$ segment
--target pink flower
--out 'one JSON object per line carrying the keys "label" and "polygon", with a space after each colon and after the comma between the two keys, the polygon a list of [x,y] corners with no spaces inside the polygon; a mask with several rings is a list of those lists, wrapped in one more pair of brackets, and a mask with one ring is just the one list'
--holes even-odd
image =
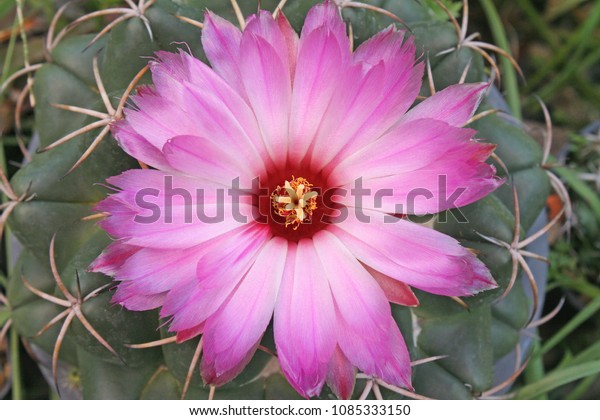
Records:
{"label": "pink flower", "polygon": [[[453,85],[410,109],[422,83],[423,63],[416,63],[414,40],[390,26],[351,52],[345,26],[335,5],[329,1],[311,8],[299,38],[281,12],[275,19],[265,10],[249,18],[244,32],[208,11],[201,40],[212,68],[187,54],[159,52],[151,64],[154,86],[140,89],[124,120],[114,127],[114,134],[126,152],[155,169],[130,170],[107,181],[118,190],[99,204],[98,210],[111,214],[100,224],[115,240],[91,267],[120,281],[113,299],[132,311],[159,308],[180,342],[203,333],[204,345],[201,373],[206,383],[221,385],[239,374],[254,354],[268,325],[273,317],[276,349],[282,371],[295,389],[305,397],[317,396],[326,382],[341,399],[351,396],[356,369],[394,385],[411,388],[410,357],[388,302],[412,306],[419,304],[409,285],[439,295],[462,296],[497,287],[488,270],[475,256],[450,237],[392,214],[429,214],[475,202],[502,184],[486,161],[494,146],[473,141],[474,129],[461,128],[475,112],[487,84]],[[239,176],[240,188],[251,188],[251,180],[259,176],[262,194],[252,185],[252,194],[243,194],[236,206],[230,183]],[[356,179],[369,191],[357,206]],[[206,220],[224,210],[219,223]],[[257,209],[268,216],[257,219]],[[207,216],[199,221],[196,210]]]}

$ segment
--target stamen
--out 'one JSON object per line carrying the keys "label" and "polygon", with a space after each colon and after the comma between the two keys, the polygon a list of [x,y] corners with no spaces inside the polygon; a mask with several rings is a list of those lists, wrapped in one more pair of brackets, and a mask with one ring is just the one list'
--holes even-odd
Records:
{"label": "stamen", "polygon": [[284,186],[278,186],[272,194],[271,199],[273,207],[276,213],[286,219],[285,226],[287,227],[291,225],[295,231],[303,223],[310,223],[312,214],[317,207],[316,202],[317,192],[311,190],[312,185],[305,179],[301,177],[296,178],[292,175],[292,181],[285,181]]}

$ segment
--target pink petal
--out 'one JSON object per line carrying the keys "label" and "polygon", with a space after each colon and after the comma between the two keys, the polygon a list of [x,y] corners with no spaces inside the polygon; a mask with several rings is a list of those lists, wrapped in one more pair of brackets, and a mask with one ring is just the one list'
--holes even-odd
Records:
{"label": "pink petal", "polygon": [[337,6],[333,1],[328,0],[312,7],[309,11],[304,22],[301,34],[301,38],[305,38],[312,32],[320,28],[324,28],[335,37],[341,50],[350,51],[350,44],[346,30],[346,26],[341,17],[340,12]]}
{"label": "pink petal", "polygon": [[389,331],[390,342],[389,343],[389,356],[390,364],[402,366],[402,370],[399,372],[389,372],[392,374],[381,379],[391,384],[394,384],[395,377],[399,379],[396,385],[413,391],[411,376],[411,368],[410,355],[403,337],[399,328],[395,321],[392,319],[390,324]]}
{"label": "pink petal", "polygon": [[133,311],[143,311],[155,309],[159,307],[163,304],[166,293],[150,294],[138,294],[138,293],[129,291],[126,284],[121,287],[121,285],[118,286],[116,291],[112,298],[112,302],[123,306],[127,309]]}
{"label": "pink petal", "polygon": [[[423,71],[423,63],[415,64],[415,45],[410,38],[402,43],[402,34],[388,29],[366,42],[364,49],[357,50],[354,59],[355,64],[346,70],[335,98],[332,103],[331,110],[323,121],[324,126],[315,142],[311,161],[318,169],[328,165],[327,172],[351,154],[376,140],[395,124],[414,101],[420,88]],[[379,38],[390,38],[389,42],[381,43]]]}
{"label": "pink petal", "polygon": [[[158,61],[152,63],[153,79],[161,101],[167,98],[179,106],[172,119],[163,118],[162,114],[154,115],[154,119],[168,123],[175,133],[156,146],[162,148],[165,141],[177,135],[201,135],[227,148],[234,148],[239,151],[239,155],[245,157],[245,166],[258,173],[264,170],[264,159],[267,155],[261,132],[253,112],[245,100],[208,66],[199,60],[181,51],[177,54],[162,51],[156,53]],[[152,112],[153,104],[148,102],[143,110]]]}
{"label": "pink petal", "polygon": [[256,116],[267,149],[273,161],[278,165],[284,165],[287,145],[291,95],[291,83],[289,65],[283,62],[281,51],[276,50],[270,42],[259,35],[249,32],[244,32],[242,39],[242,48],[240,52],[241,76],[249,102]]}
{"label": "pink petal", "polygon": [[217,371],[217,367],[213,361],[207,361],[206,355],[202,358],[201,367],[201,374],[205,383],[217,386],[223,385],[236,377],[251,360],[260,342],[256,342],[251,350],[244,355],[244,359],[239,362],[238,364],[229,370],[221,370]]}
{"label": "pink petal", "polygon": [[135,131],[127,119],[119,121],[111,126],[112,135],[116,138],[121,148],[128,154],[138,160],[154,168],[170,172],[171,168],[162,154],[161,150],[139,133]]}
{"label": "pink petal", "polygon": [[[388,177],[365,180],[362,188],[384,194],[378,200],[376,196],[367,197],[362,204],[362,208],[383,211],[395,214],[413,214],[420,215],[437,213],[444,210],[461,207],[479,200],[492,192],[502,184],[503,180],[493,177],[495,171],[488,164],[472,164],[458,161],[454,168],[448,162],[440,164],[443,168],[437,169],[433,164],[431,169],[424,169],[404,174],[392,175]],[[353,197],[347,196],[343,202],[349,205],[355,205]]]}
{"label": "pink petal", "polygon": [[[171,175],[159,170],[132,169],[124,172],[118,175],[109,178],[105,181],[112,186],[114,186],[117,193],[112,195],[122,200],[131,200],[135,198],[135,193],[146,187],[151,187],[161,188],[159,192],[160,196],[164,198],[164,182],[166,177],[172,177],[173,182],[190,189],[199,186],[199,181],[183,176],[177,174]],[[206,183],[210,185],[216,185],[214,184]]]}
{"label": "pink petal", "polygon": [[292,161],[301,161],[318,134],[324,138],[334,128],[333,123],[339,119],[335,93],[345,88],[350,56],[350,46],[345,24],[336,5],[332,2],[327,1],[316,5],[309,10],[303,26],[299,43],[298,64],[294,81],[290,127],[290,142],[287,157]]}
{"label": "pink petal", "polygon": [[[354,51],[354,61],[361,62],[372,66],[377,64],[381,61],[385,61],[395,58],[398,54],[402,52],[405,43],[404,39],[406,34],[404,31],[398,31],[393,25],[379,32],[363,43]],[[405,64],[413,65],[414,57]],[[411,57],[406,57],[410,59]]]}
{"label": "pink petal", "polygon": [[369,111],[377,106],[381,99],[381,81],[385,72],[384,63],[380,63],[363,74],[362,65],[353,65],[347,68],[346,72],[341,75],[330,109],[323,117],[316,137],[313,141],[313,148],[311,152],[311,162],[318,167],[323,167],[330,163],[333,159],[348,142],[352,135],[357,132]]}
{"label": "pink petal", "polygon": [[327,384],[338,398],[347,400],[351,398],[354,387],[355,381],[356,370],[340,349],[339,346],[337,346],[331,359],[327,377]]}
{"label": "pink petal", "polygon": [[255,224],[223,236],[205,244],[202,254],[198,260],[196,267],[196,276],[188,280],[177,282],[169,292],[161,311],[161,317],[174,317],[170,326],[170,331],[178,331],[190,328],[202,323],[210,316],[215,313],[238,284],[255,261],[258,254],[271,237],[270,231],[266,226]]}
{"label": "pink petal", "polygon": [[205,382],[217,385],[227,382],[238,374],[245,366],[244,361],[255,352],[257,345],[270,321],[272,316],[286,260],[287,248],[287,241],[280,237],[275,237],[264,246],[253,265],[235,290],[215,314],[208,318],[204,331],[204,356],[202,362],[202,371]]}
{"label": "pink petal", "polygon": [[173,288],[176,284],[196,278],[196,266],[204,251],[201,245],[186,249],[176,249],[172,250],[166,249],[143,248],[127,259],[114,274],[115,279],[122,282],[118,287],[126,287],[131,292],[142,295],[163,293]]}
{"label": "pink petal", "polygon": [[[485,162],[494,150],[494,145],[476,142],[470,139],[476,133],[472,130],[450,126],[444,122],[430,119],[425,119],[401,123],[379,140],[348,158],[332,171],[329,182],[333,185],[346,185],[345,189],[349,190],[359,178],[363,178],[363,187],[373,192],[360,203],[364,208],[383,210],[395,214],[416,214],[437,213],[441,211],[466,205],[478,200],[485,196],[501,185],[503,181],[495,177],[495,168]],[[353,196],[349,195],[342,201],[349,205],[355,205]]]}
{"label": "pink petal", "polygon": [[157,53],[157,61],[150,62],[155,88],[141,88],[132,100],[137,107],[125,109],[126,123],[118,123],[114,128],[115,135],[126,151],[135,157],[159,169],[169,170],[169,166],[160,155],[164,145],[170,139],[177,136],[202,134],[203,136],[221,144],[226,147],[235,148],[246,158],[244,165],[257,174],[264,171],[263,155],[267,154],[258,125],[252,111],[244,99],[210,68],[200,61],[183,52],[176,54],[162,51]]}
{"label": "pink petal", "polygon": [[464,84],[452,85],[428,98],[413,108],[403,117],[402,122],[406,122],[420,119],[429,118],[435,119],[446,122],[447,124],[458,127],[463,127],[473,115],[482,100],[489,85],[488,83],[474,83],[472,84]]}
{"label": "pink petal", "polygon": [[228,21],[209,11],[205,13],[204,25],[202,32],[202,43],[204,51],[214,70],[235,90],[241,95],[245,93],[241,82],[239,56],[240,58],[240,46],[242,34],[238,28]]}
{"label": "pink petal", "polygon": [[257,172],[253,172],[247,164],[247,157],[230,152],[228,148],[212,139],[193,136],[178,136],[169,140],[163,148],[163,152],[169,164],[175,169],[185,174],[219,183],[225,186],[231,186],[234,179],[238,177],[248,182],[257,176]]}
{"label": "pink petal", "polygon": [[411,286],[431,293],[450,296],[466,296],[497,287],[488,269],[469,251],[461,246],[455,239],[436,231],[417,224],[372,211],[364,210],[362,215],[368,217],[369,222],[359,220],[356,216],[355,212],[351,210],[347,219],[340,223],[330,226],[330,231],[334,233],[362,263],[385,275],[401,281]]}
{"label": "pink petal", "polygon": [[393,319],[387,298],[375,280],[336,236],[328,231],[319,231],[313,239],[318,256],[323,266],[330,285],[336,308],[338,323],[338,341],[341,349],[350,362],[368,375],[379,377],[388,383],[400,386],[410,386],[410,360],[407,350],[394,353],[390,351],[392,341],[391,330],[397,327]]}
{"label": "pink petal", "polygon": [[177,332],[176,336],[178,344],[184,342],[197,336],[203,333],[204,327],[204,323],[195,326],[191,328],[182,330]]}
{"label": "pink petal", "polygon": [[298,51],[298,35],[291,26],[288,20],[285,16],[282,10],[280,10],[276,17],[277,23],[285,40],[287,48],[288,54],[288,62],[290,69],[290,75],[293,83],[296,66]]}
{"label": "pink petal", "polygon": [[[288,40],[281,30],[280,23],[273,17],[271,12],[264,10],[259,10],[257,14],[252,15],[248,17],[242,38],[242,44],[244,38],[253,35],[261,38],[270,44],[273,49],[278,55],[281,61],[287,69],[291,68],[289,59],[290,55]],[[282,23],[285,29],[285,24]],[[288,31],[287,36],[290,36]]]}
{"label": "pink petal", "polygon": [[336,110],[330,109],[333,96],[339,90],[343,71],[349,59],[349,50],[341,51],[338,43],[333,34],[325,27],[321,27],[303,36],[300,41],[297,71],[295,76],[292,97],[290,128],[290,140],[288,155],[290,160],[300,160],[304,157],[317,133],[321,127],[324,116]]}
{"label": "pink petal", "polygon": [[89,271],[92,272],[97,272],[105,274],[109,276],[114,276],[115,274],[126,261],[129,258],[137,252],[140,248],[124,244],[118,241],[114,241],[106,247],[98,257],[90,264]]}
{"label": "pink petal", "polygon": [[[319,231],[313,238],[315,248],[325,272],[338,310],[345,322],[362,334],[373,334],[377,337],[377,330],[387,331],[386,322],[381,322],[391,315],[389,303],[382,290],[374,279],[351,253],[340,242],[334,235],[326,231]],[[370,329],[375,326],[375,330]]]}
{"label": "pink petal", "polygon": [[300,240],[298,246],[290,242],[288,256],[274,315],[274,334],[278,357],[283,373],[294,388],[306,398],[318,395],[327,377],[328,367],[336,345],[336,325],[333,301],[323,268],[317,256],[312,240]]}
{"label": "pink petal", "polygon": [[415,307],[419,305],[419,301],[411,289],[407,284],[383,274],[365,265],[366,269],[377,282],[385,294],[387,299],[391,302],[399,305],[406,306]]}
{"label": "pink petal", "polygon": [[470,141],[476,132],[475,130],[455,127],[434,119],[422,119],[399,124],[379,139],[357,151],[339,164],[332,172],[330,181],[336,185],[341,185],[352,182],[358,177],[369,179],[407,173],[428,167],[437,161],[451,161],[451,158],[458,157],[468,161],[467,156],[484,161],[491,152],[488,145]]}
{"label": "pink petal", "polygon": [[[153,170],[130,170],[107,181],[121,189],[118,193],[111,195],[97,206],[97,210],[110,213],[110,216],[99,223],[110,235],[129,245],[166,249],[179,249],[192,247],[213,238],[245,225],[253,220],[253,208],[250,197],[241,197],[239,205],[230,200],[224,200],[222,186],[205,183],[195,179]],[[238,216],[246,218],[241,220]]]}
{"label": "pink petal", "polygon": [[[180,105],[161,95],[153,88],[146,87],[139,90],[131,99],[137,108],[126,108],[124,112],[126,117],[126,123],[117,123],[115,135],[119,141],[135,153],[134,157],[140,153],[144,153],[140,157],[150,158],[148,163],[158,161],[157,168],[162,168],[161,160],[156,155],[155,149],[160,151],[167,140],[177,135],[192,134],[196,131],[196,125],[181,108]],[[139,138],[121,138],[120,131],[125,131],[124,136],[134,131],[154,148],[150,149],[134,142],[139,142]]]}

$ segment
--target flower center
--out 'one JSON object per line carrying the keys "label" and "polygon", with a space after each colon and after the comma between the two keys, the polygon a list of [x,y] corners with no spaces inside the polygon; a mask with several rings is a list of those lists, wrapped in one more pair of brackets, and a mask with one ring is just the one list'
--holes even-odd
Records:
{"label": "flower center", "polygon": [[291,181],[285,181],[284,186],[277,186],[271,195],[271,200],[275,213],[285,218],[285,227],[292,226],[295,231],[303,223],[310,223],[312,215],[317,206],[316,197],[317,199],[317,192],[311,190],[312,184],[302,177],[295,178],[293,175]]}

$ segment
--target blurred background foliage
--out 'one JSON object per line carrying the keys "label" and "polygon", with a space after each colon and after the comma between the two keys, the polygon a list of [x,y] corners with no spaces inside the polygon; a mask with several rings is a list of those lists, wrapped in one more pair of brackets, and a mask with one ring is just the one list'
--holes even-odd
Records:
{"label": "blurred background foliage", "polygon": [[[550,313],[564,299],[565,303],[555,316],[540,327],[538,340],[524,375],[518,379],[516,396],[523,398],[600,399],[600,375],[585,375],[588,365],[600,359],[600,0],[470,0],[469,32],[480,32],[482,41],[493,43],[510,52],[519,64],[525,76],[523,81],[505,58],[498,58],[503,74],[501,87],[514,115],[522,118],[531,134],[542,142],[545,129],[544,115],[536,96],[547,105],[553,120],[553,147],[555,173],[565,182],[573,202],[570,232],[551,231],[550,273],[545,312]],[[65,2],[61,0],[0,0],[0,85],[25,64],[43,61],[45,34],[56,11]],[[22,77],[0,95],[0,163],[9,178],[22,163],[24,152],[22,147],[32,135],[33,116],[29,101],[19,99],[28,78]],[[7,380],[12,365],[19,368],[13,378],[15,389],[25,390],[26,395],[12,394],[13,398],[54,398],[35,364],[15,336],[10,341],[12,361],[7,360],[7,341],[0,336],[0,396],[11,399]],[[59,28],[85,13],[118,5],[120,0],[73,1],[58,24]],[[8,241],[3,241],[1,250],[0,297],[6,276]],[[100,18],[79,27],[78,31],[89,32],[106,25],[108,18]],[[459,18],[462,11],[462,1],[443,0],[448,9]],[[560,211],[560,200],[554,196],[547,202],[551,217]],[[0,299],[0,332],[10,314]],[[20,124],[14,119],[17,108],[21,114]],[[436,0],[419,0],[433,6]],[[440,8],[440,19],[445,19],[445,13]]]}

